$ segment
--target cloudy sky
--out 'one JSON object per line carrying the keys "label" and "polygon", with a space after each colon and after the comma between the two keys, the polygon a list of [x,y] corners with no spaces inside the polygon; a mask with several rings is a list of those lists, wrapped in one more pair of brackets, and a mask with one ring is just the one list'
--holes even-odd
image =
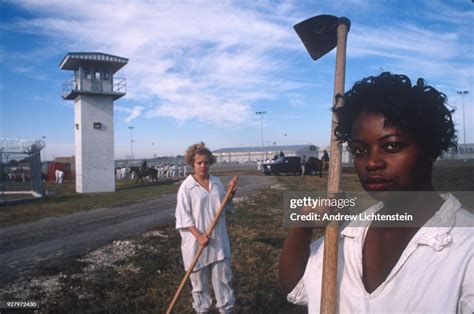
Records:
{"label": "cloudy sky", "polygon": [[130,133],[129,126],[133,126],[134,152],[135,157],[146,157],[182,154],[188,145],[197,141],[205,141],[211,149],[245,146],[260,146],[260,118],[255,111],[266,111],[263,120],[264,145],[314,144],[323,147],[329,144],[330,118],[335,60],[334,51],[317,61],[312,61],[293,29],[293,25],[309,17],[321,14],[347,16],[352,23],[348,39],[346,89],[363,77],[386,71],[407,74],[414,81],[421,76],[448,96],[450,104],[458,109],[455,115],[460,141],[463,142],[462,98],[456,91],[469,90],[464,99],[467,142],[474,142],[473,86],[474,72],[474,3],[470,0],[446,1],[313,1],[104,1],[53,1],[49,0],[15,1],[1,0],[0,5],[0,138],[40,139],[45,136],[47,158],[74,155],[73,102],[61,99],[62,84],[72,73],[59,70],[59,64],[67,52],[102,52],[127,58],[130,62],[115,76],[127,78],[127,95],[115,102],[115,154],[118,159],[130,155]]}

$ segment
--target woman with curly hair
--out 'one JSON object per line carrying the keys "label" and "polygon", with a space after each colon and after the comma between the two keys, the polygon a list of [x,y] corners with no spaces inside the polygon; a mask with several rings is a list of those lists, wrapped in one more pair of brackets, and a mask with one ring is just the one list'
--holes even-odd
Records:
{"label": "woman with curly hair", "polygon": [[[446,96],[419,79],[413,87],[409,77],[386,72],[374,77],[368,77],[358,82],[344,95],[345,105],[334,110],[339,118],[335,133],[340,142],[346,142],[353,155],[355,168],[362,186],[374,199],[381,201],[364,212],[371,214],[390,215],[403,212],[414,218],[410,225],[400,222],[388,223],[373,221],[353,221],[343,227],[340,235],[338,251],[339,261],[337,273],[338,301],[338,311],[342,313],[386,313],[390,312],[407,313],[415,312],[422,313],[472,313],[474,309],[473,215],[462,208],[460,203],[451,193],[439,194],[434,191],[432,180],[433,163],[442,152],[456,146],[456,136],[450,110],[446,106]],[[311,243],[312,228],[292,227],[289,231],[280,259],[280,283],[290,302],[308,305],[309,312],[319,312],[320,302],[324,237]]]}
{"label": "woman with curly hair", "polygon": [[[192,166],[194,173],[186,178],[180,186],[177,196],[176,219],[176,227],[179,231],[182,239],[181,247],[185,270],[188,270],[194,256],[200,245],[206,247],[193,270],[190,276],[192,287],[193,307],[197,313],[205,313],[210,311],[212,300],[208,292],[208,278],[211,273],[213,290],[217,300],[217,307],[221,313],[231,313],[235,301],[232,286],[232,273],[230,263],[231,251],[225,220],[225,211],[221,216],[212,234],[206,234],[206,230],[211,223],[225,195],[225,190],[220,178],[208,174],[210,165],[215,162],[215,158],[208,148],[201,142],[190,146],[185,153],[185,160],[188,165]],[[230,181],[229,186],[235,186],[235,181]],[[233,210],[231,204],[226,210]]]}

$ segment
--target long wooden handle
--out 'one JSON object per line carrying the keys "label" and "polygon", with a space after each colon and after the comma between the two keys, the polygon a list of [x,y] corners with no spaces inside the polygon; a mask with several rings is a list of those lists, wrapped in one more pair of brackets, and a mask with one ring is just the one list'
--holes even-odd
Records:
{"label": "long wooden handle", "polygon": [[[172,300],[167,309],[166,314],[171,314],[172,311],[177,302],[186,283],[188,279],[203,251],[205,247],[200,244],[199,248],[194,257],[191,264],[183,278]],[[220,217],[223,212],[225,207],[229,202],[232,198],[236,190],[238,177],[234,175],[233,181],[235,181],[235,186],[229,186],[226,194],[209,227],[208,226],[207,235],[211,235]]]}
{"label": "long wooden handle", "polygon": [[[322,314],[336,313],[337,289],[336,291],[337,281],[337,261],[339,226],[338,222],[332,222],[325,228],[325,238],[323,264],[323,270],[321,296],[320,311]],[[340,23],[337,29],[337,42],[336,65],[333,106],[338,107],[343,105],[343,100],[340,96],[344,95],[345,69],[346,53],[347,35],[350,27],[345,23]],[[341,147],[334,133],[335,128],[337,125],[337,116],[334,112],[332,115],[331,137],[330,148],[331,156],[329,165],[327,194],[332,197],[340,191],[341,164]]]}

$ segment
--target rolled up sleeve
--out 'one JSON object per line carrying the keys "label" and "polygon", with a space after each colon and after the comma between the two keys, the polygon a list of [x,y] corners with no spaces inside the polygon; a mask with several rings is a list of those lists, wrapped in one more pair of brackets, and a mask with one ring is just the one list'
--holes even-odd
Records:
{"label": "rolled up sleeve", "polygon": [[303,279],[302,277],[295,287],[287,296],[287,300],[292,303],[299,305],[307,305],[308,302]]}
{"label": "rolled up sleeve", "polygon": [[175,213],[176,219],[176,229],[180,229],[190,227],[195,225],[194,219],[192,215],[192,208],[191,197],[190,193],[186,188],[182,186],[179,190],[177,194],[177,204]]}

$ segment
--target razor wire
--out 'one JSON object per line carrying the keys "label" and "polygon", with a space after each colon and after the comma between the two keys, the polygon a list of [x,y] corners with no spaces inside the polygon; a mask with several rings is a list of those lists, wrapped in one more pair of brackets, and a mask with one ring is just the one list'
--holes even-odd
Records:
{"label": "razor wire", "polygon": [[32,154],[40,152],[45,146],[44,140],[22,139],[4,138],[0,138],[0,151],[5,152],[19,153]]}

